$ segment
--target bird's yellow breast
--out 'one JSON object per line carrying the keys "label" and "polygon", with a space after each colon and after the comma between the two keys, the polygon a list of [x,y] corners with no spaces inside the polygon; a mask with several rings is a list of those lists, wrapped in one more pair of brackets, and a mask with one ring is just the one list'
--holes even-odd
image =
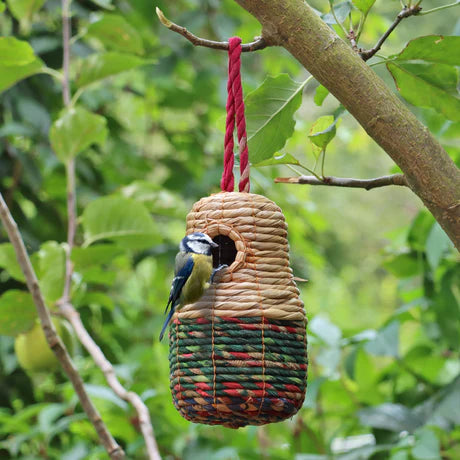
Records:
{"label": "bird's yellow breast", "polygon": [[184,305],[195,302],[202,296],[204,291],[209,286],[209,282],[213,267],[212,266],[212,256],[208,256],[200,254],[191,254],[194,261],[194,266],[191,274],[184,286],[182,293],[182,305]]}

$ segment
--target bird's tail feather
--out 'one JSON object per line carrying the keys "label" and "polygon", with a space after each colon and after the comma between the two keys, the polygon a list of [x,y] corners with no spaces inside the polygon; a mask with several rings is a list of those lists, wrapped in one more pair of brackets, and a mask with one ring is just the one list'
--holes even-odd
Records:
{"label": "bird's tail feather", "polygon": [[159,341],[161,341],[167,328],[172,317],[174,313],[175,309],[174,307],[171,307],[171,309],[166,319],[162,329],[159,337]]}

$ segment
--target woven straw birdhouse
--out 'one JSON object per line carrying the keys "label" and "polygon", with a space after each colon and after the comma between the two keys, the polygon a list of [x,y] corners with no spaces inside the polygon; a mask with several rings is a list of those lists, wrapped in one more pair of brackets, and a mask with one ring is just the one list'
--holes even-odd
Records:
{"label": "woven straw birdhouse", "polygon": [[293,416],[302,405],[305,396],[307,377],[306,315],[289,264],[287,225],[281,209],[266,197],[250,193],[222,192],[202,199],[195,204],[187,217],[187,233],[204,232],[220,244],[213,256],[214,267],[225,264],[229,267],[218,272],[213,283],[198,302],[185,306],[175,313],[170,330],[170,365],[171,389],[175,406],[183,417],[196,423],[219,424],[232,428],[276,422]]}

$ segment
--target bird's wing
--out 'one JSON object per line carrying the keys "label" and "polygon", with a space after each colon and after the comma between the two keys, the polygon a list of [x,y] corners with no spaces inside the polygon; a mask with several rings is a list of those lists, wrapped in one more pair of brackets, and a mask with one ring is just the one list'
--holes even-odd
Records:
{"label": "bird's wing", "polygon": [[179,300],[183,287],[190,276],[193,270],[194,265],[194,261],[191,256],[187,256],[187,258],[176,258],[176,275],[173,280],[167,305],[165,310],[165,314],[169,307],[173,308]]}
{"label": "bird's wing", "polygon": [[161,341],[168,325],[174,313],[176,305],[179,303],[182,289],[189,277],[193,270],[194,265],[194,261],[192,257],[187,256],[187,258],[183,257],[176,258],[176,275],[172,283],[170,294],[166,308],[165,314],[171,305],[171,309],[165,321],[160,334],[159,339]]}

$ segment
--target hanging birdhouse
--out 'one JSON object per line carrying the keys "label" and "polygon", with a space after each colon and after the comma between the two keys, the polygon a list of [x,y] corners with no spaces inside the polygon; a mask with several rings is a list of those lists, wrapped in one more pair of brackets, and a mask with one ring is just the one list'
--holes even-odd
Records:
{"label": "hanging birdhouse", "polygon": [[276,422],[293,416],[303,404],[306,389],[307,365],[306,316],[290,266],[285,218],[280,208],[264,196],[248,193],[222,192],[202,199],[195,204],[187,217],[187,233],[200,232],[208,234],[219,246],[212,255],[214,268],[225,263],[228,267],[218,272],[213,282],[198,302],[185,306],[175,313],[170,329],[170,377],[174,405],[183,417],[196,423],[219,424],[232,428]]}

